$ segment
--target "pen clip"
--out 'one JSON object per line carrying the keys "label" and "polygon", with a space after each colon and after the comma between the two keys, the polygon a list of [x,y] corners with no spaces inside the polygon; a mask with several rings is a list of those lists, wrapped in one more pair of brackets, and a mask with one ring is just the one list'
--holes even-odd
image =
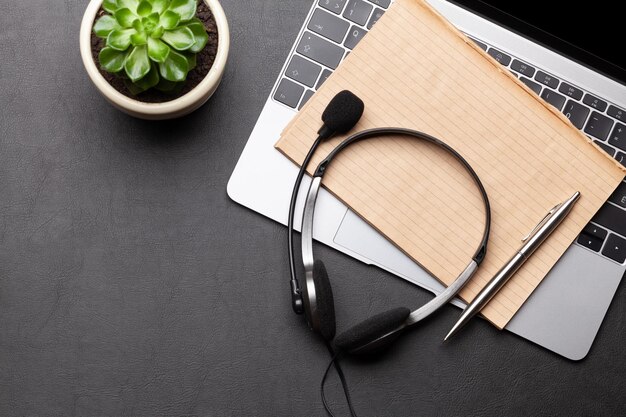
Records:
{"label": "pen clip", "polygon": [[538,231],[551,217],[557,211],[559,207],[561,207],[563,203],[559,203],[551,209],[537,225],[533,228],[529,234],[522,239],[522,242],[525,242],[534,236]]}

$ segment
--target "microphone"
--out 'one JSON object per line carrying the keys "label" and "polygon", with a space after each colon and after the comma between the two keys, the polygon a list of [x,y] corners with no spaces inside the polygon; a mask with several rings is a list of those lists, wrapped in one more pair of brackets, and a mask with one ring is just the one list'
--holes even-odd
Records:
{"label": "microphone", "polygon": [[299,190],[306,168],[317,148],[321,142],[330,138],[336,134],[344,134],[351,130],[359,121],[364,111],[364,102],[354,94],[347,90],[343,90],[336,95],[328,104],[322,115],[323,126],[318,130],[318,137],[310,149],[303,162],[296,179],[292,193],[290,204],[288,219],[288,248],[290,271],[290,285],[293,311],[297,314],[304,314],[304,304],[299,284],[296,275],[296,271],[293,238],[295,208]]}
{"label": "microphone", "polygon": [[322,140],[328,139],[336,134],[344,134],[351,130],[359,121],[364,111],[364,105],[363,101],[350,91],[346,90],[340,92],[330,101],[322,115],[322,120],[324,124],[318,132]]}

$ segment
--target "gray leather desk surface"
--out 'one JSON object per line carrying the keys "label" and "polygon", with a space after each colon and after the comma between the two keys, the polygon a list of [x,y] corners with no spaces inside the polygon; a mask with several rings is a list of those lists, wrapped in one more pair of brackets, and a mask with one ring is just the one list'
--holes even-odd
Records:
{"label": "gray leather desk surface", "polygon": [[[310,0],[222,0],[232,28],[232,48],[226,76],[216,95],[205,107],[183,120],[164,123],[136,121],[111,108],[98,94],[83,69],[78,50],[78,30],[87,0],[3,2],[0,15],[0,416],[324,416],[317,387],[328,358],[325,349],[289,308],[284,228],[228,200],[225,189],[229,177],[310,4]],[[622,284],[588,358],[575,364],[510,334],[500,332],[478,320],[446,346],[440,341],[459,313],[453,306],[401,340],[387,356],[370,363],[346,362],[345,368],[359,416],[624,416],[626,361],[623,344],[626,321],[626,288]],[[318,248],[330,272],[336,296],[339,331],[386,306],[423,304],[431,295],[379,270],[361,264],[326,248]],[[339,415],[348,415],[335,376],[328,387]]]}

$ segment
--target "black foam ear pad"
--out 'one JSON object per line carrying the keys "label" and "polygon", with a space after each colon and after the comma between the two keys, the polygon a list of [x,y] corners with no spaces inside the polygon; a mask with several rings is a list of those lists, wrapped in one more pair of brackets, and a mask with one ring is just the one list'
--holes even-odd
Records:
{"label": "black foam ear pad", "polygon": [[323,338],[329,341],[334,338],[336,331],[336,323],[333,294],[327,271],[324,264],[321,260],[314,261],[313,277],[316,293],[317,310],[319,319],[320,326],[319,331]]}
{"label": "black foam ear pad", "polygon": [[[376,315],[354,326],[338,336],[335,345],[341,350],[347,352],[353,352],[380,338],[401,327],[411,313],[410,309],[404,307],[400,307]],[[388,343],[394,341],[395,337],[387,339]],[[381,344],[378,349],[386,347],[386,344]]]}

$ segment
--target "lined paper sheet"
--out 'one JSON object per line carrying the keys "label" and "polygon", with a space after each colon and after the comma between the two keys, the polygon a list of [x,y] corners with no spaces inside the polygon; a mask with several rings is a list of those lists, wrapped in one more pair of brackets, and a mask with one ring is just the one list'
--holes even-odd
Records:
{"label": "lined paper sheet", "polygon": [[[366,106],[364,116],[355,130],[387,126],[417,129],[438,137],[460,152],[475,169],[486,187],[492,206],[492,230],[487,257],[477,274],[460,294],[465,301],[471,301],[493,276],[520,247],[522,239],[552,207],[580,191],[582,196],[571,213],[558,229],[483,310],[483,315],[500,329],[505,326],[624,177],[624,169],[595,145],[560,113],[548,105],[452,26],[426,3],[419,0],[398,0],[284,131],[277,148],[296,163],[302,162],[321,124],[320,116],[330,99],[340,90],[349,89],[362,98]],[[445,152],[414,139],[388,136],[355,144],[336,158],[325,175],[324,186],[409,256],[448,286],[468,264],[480,240],[484,224],[484,210],[478,190],[463,168]],[[322,145],[309,168],[310,172],[343,138],[337,138]]]}

